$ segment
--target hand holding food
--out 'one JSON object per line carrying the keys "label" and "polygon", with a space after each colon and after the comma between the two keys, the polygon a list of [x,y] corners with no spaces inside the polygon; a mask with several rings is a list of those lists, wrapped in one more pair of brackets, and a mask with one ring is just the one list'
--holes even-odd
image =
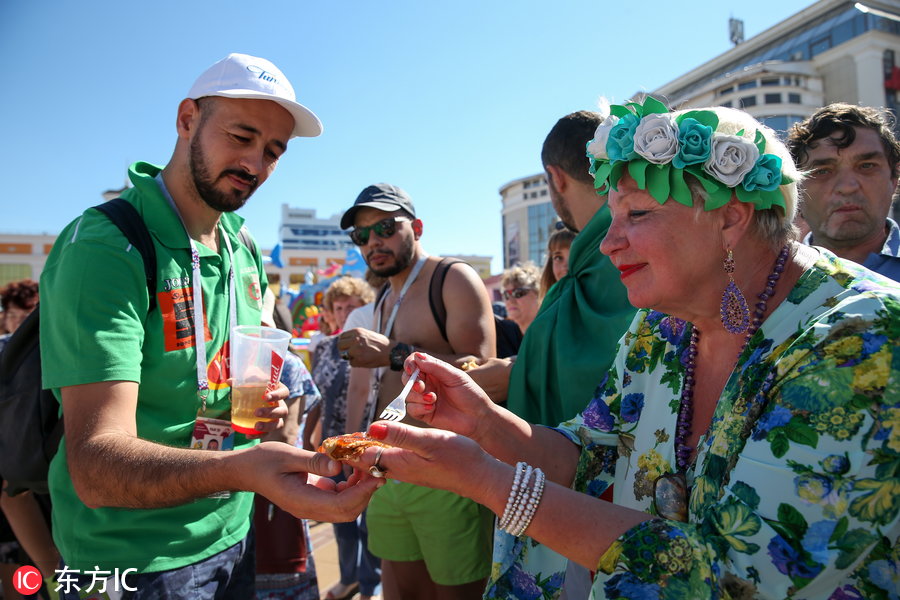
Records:
{"label": "hand holding food", "polygon": [[317,450],[318,451],[326,454],[331,458],[339,461],[352,460],[357,458],[362,455],[367,448],[372,447],[389,447],[389,445],[378,441],[370,437],[365,432],[358,432],[354,433],[346,434],[325,438]]}

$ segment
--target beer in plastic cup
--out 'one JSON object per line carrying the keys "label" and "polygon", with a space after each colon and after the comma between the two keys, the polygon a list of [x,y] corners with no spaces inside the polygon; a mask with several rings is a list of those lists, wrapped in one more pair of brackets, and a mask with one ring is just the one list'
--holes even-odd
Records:
{"label": "beer in plastic cup", "polygon": [[275,389],[279,381],[283,362],[291,335],[287,331],[265,326],[237,326],[231,331],[230,366],[232,378],[232,396],[231,419],[233,429],[244,434],[259,434],[264,433],[255,429],[255,423],[270,420],[255,416],[256,409],[267,405],[264,396],[267,390]]}

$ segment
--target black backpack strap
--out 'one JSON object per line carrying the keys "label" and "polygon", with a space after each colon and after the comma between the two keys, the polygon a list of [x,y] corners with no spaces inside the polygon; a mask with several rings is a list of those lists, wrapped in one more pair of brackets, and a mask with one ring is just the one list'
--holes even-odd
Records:
{"label": "black backpack strap", "polygon": [[149,308],[148,312],[153,310],[156,304],[157,274],[157,266],[155,248],[152,239],[143,219],[133,205],[122,198],[117,198],[92,207],[107,216],[122,232],[131,244],[139,251],[143,260],[149,299]]}
{"label": "black backpack strap", "polygon": [[446,275],[452,265],[464,262],[460,260],[448,257],[442,259],[435,268],[430,282],[429,303],[434,318],[442,337],[445,341],[449,341],[447,336],[446,327],[446,322],[447,314],[442,295],[442,289]]}
{"label": "black backpack strap", "polygon": [[39,312],[39,304],[22,322],[13,334],[11,334],[4,349],[0,354],[0,380],[7,381],[19,367],[25,356],[37,346],[38,342]]}

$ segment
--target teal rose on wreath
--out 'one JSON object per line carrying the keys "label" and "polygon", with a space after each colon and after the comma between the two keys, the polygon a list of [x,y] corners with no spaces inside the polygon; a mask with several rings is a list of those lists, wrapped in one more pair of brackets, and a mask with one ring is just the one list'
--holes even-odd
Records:
{"label": "teal rose on wreath", "polygon": [[688,117],[682,120],[679,129],[678,139],[680,147],[678,152],[672,161],[673,166],[680,169],[693,164],[702,164],[709,158],[713,131],[712,127],[703,124],[693,118]]}
{"label": "teal rose on wreath", "polygon": [[611,128],[607,145],[607,152],[611,164],[620,161],[629,161],[639,156],[634,150],[634,137],[635,131],[640,122],[639,117],[632,113],[628,113],[623,116]]}
{"label": "teal rose on wreath", "polygon": [[781,183],[782,175],[781,176],[782,159],[776,155],[768,154],[763,154],[757,161],[744,179],[742,185],[748,191],[759,189],[767,191],[772,191],[778,188]]}

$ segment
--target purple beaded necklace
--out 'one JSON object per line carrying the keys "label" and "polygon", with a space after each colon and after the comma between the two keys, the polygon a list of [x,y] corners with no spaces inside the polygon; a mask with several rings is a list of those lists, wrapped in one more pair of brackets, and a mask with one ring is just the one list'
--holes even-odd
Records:
{"label": "purple beaded necklace", "polygon": [[[678,416],[674,443],[675,447],[676,461],[678,472],[684,473],[689,467],[692,448],[688,446],[686,442],[692,431],[694,378],[696,363],[697,350],[699,339],[699,330],[694,326],[687,354],[687,360]],[[790,251],[790,245],[788,244],[781,249],[771,273],[768,277],[765,289],[758,295],[759,301],[755,306],[754,316],[747,330],[745,340],[738,354],[739,357],[749,341],[761,325],[767,308],[767,302],[774,295],[775,287],[785,267]]]}

